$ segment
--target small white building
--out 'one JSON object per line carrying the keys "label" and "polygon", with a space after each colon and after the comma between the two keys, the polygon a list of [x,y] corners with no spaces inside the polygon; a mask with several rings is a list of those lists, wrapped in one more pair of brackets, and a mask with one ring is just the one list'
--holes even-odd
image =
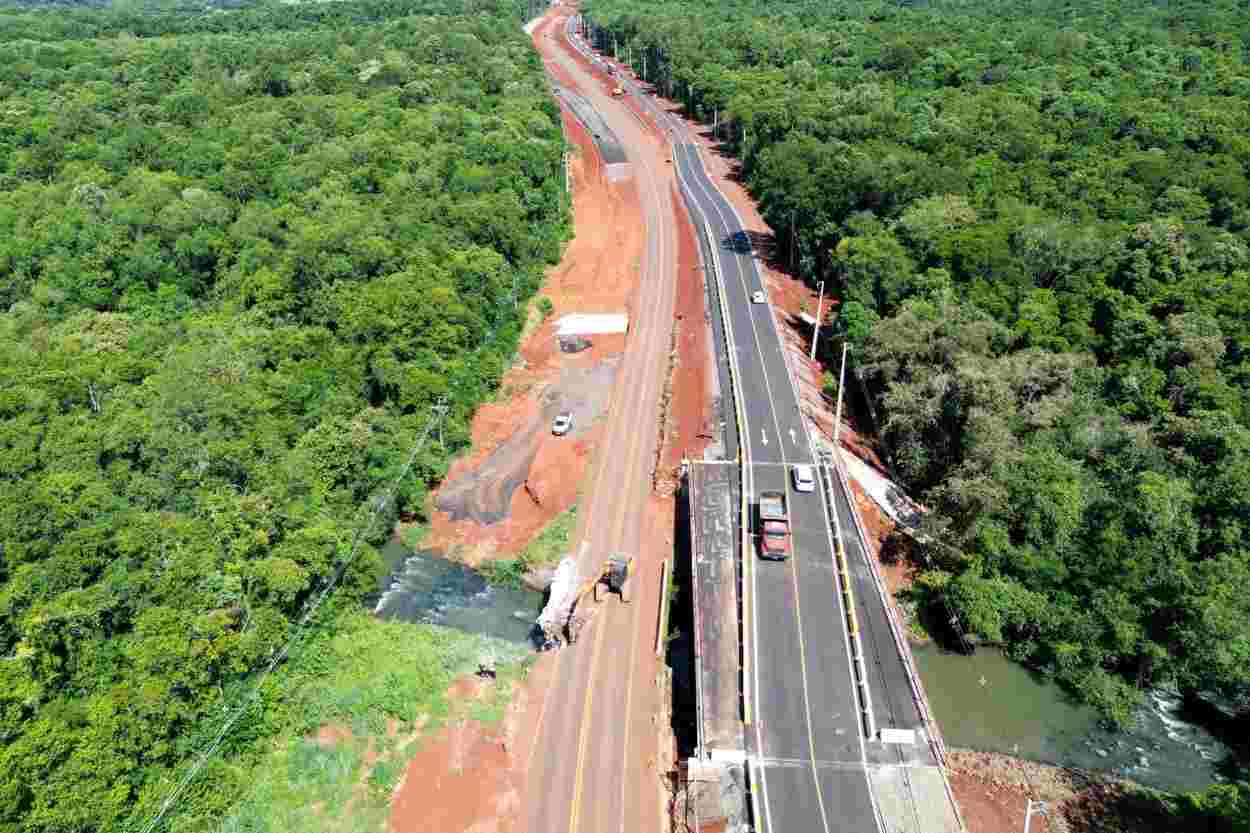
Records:
{"label": "small white building", "polygon": [[569,314],[557,319],[556,338],[563,338],[577,336],[627,333],[629,324],[627,314]]}

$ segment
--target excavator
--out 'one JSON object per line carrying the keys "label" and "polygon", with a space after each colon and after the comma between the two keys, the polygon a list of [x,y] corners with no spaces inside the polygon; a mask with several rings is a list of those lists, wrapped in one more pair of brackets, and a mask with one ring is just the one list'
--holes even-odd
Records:
{"label": "excavator", "polygon": [[[621,553],[615,553],[604,565],[599,575],[591,579],[591,596],[596,604],[610,593],[618,594],[622,602],[628,604],[630,600],[630,581],[634,559]],[[579,611],[575,607],[567,623],[568,644],[575,643],[581,631],[594,615],[595,609]],[[585,597],[587,589],[583,586],[578,599]]]}
{"label": "excavator", "polygon": [[629,581],[632,573],[634,558],[628,558],[622,553],[616,553],[607,561],[601,574],[594,582],[593,595],[595,603],[600,602],[601,588],[604,595],[611,591],[617,593],[623,603],[630,603],[630,590]]}

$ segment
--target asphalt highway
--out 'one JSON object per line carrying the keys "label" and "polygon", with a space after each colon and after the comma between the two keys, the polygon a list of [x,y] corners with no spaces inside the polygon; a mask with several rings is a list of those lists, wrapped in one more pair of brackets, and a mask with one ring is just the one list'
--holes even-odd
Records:
{"label": "asphalt highway", "polygon": [[790,833],[876,830],[877,826],[865,770],[861,723],[852,670],[846,619],[837,585],[830,530],[822,491],[802,494],[791,489],[792,465],[815,462],[770,304],[751,302],[754,292],[765,291],[746,233],[733,208],[707,176],[694,144],[678,144],[673,160],[719,246],[719,272],[724,288],[743,401],[744,461],[749,461],[748,490],[753,497],[766,490],[785,491],[789,503],[793,554],[787,562],[756,561],[752,576],[751,686],[754,715],[748,734],[753,776],[758,780],[763,830]]}
{"label": "asphalt highway", "polygon": [[[933,764],[926,744],[903,747],[867,742],[853,670],[851,636],[836,573],[831,516],[836,516],[848,558],[875,723],[879,727],[921,729],[922,724],[868,564],[868,557],[855,534],[853,507],[840,482],[833,480],[834,506],[827,505],[823,489],[800,494],[791,487],[793,465],[815,463],[781,335],[744,225],[733,207],[710,179],[683,122],[662,109],[641,86],[622,74],[617,81],[666,136],[671,147],[673,168],[696,224],[703,223],[716,251],[715,263],[727,310],[726,334],[714,329],[718,348],[731,356],[740,391],[742,452],[753,527],[757,495],[766,490],[784,491],[790,508],[793,555],[785,563],[755,560],[749,574],[750,615],[745,626],[745,683],[748,690],[747,751],[756,804],[756,829],[770,833],[869,833],[883,829],[868,777],[868,765]],[[618,763],[609,761],[598,766],[598,778],[609,779]],[[574,37],[568,42],[593,62],[597,57]],[[599,817],[607,824],[585,825],[587,831],[612,823],[611,813]],[[763,292],[764,303],[751,302],[756,292]],[[609,101],[599,103],[602,110],[615,109]]]}
{"label": "asphalt highway", "polygon": [[[678,178],[713,239],[719,276],[726,296],[730,345],[717,343],[720,350],[734,350],[743,406],[743,461],[747,464],[751,517],[755,518],[755,496],[766,490],[785,491],[790,509],[793,556],[786,562],[755,561],[751,576],[750,667],[746,670],[754,708],[747,734],[752,776],[759,788],[757,829],[790,833],[852,831],[863,833],[880,829],[865,768],[866,752],[853,674],[847,620],[837,585],[829,517],[822,490],[802,495],[791,488],[792,465],[815,462],[779,332],[745,227],[733,207],[708,176],[683,124],[658,106],[639,86],[623,77],[622,85],[670,136]],[[764,292],[765,303],[752,303],[754,293]]]}

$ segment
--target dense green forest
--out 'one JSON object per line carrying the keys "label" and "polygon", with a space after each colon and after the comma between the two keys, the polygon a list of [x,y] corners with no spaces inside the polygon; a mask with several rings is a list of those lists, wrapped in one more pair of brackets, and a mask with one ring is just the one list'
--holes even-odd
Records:
{"label": "dense green forest", "polygon": [[776,248],[809,282],[830,281],[842,299],[839,323],[865,380],[898,476],[929,505],[919,591],[939,622],[956,613],[963,628],[984,639],[1006,641],[1014,657],[1051,674],[1116,720],[1125,720],[1142,687],[1163,681],[1248,702],[1250,691],[1250,296],[1250,15],[1240,3],[1034,0],[875,2],[740,0],[718,3],[588,0],[585,10],[606,49],[615,48],[699,118],[715,122],[778,239]]}
{"label": "dense green forest", "polygon": [[[192,754],[216,733],[223,714],[291,633],[293,623],[349,556],[354,534],[407,459],[441,396],[450,407],[438,442],[429,442],[344,576],[336,600],[344,610],[375,589],[380,561],[374,549],[399,514],[422,515],[429,487],[467,440],[471,411],[492,392],[511,357],[544,268],[557,259],[569,230],[558,110],[546,90],[539,60],[520,29],[526,4],[501,0],[365,0],[348,4],[261,3],[243,8],[0,9],[0,562],[0,831],[140,830]],[[227,738],[227,756],[256,747],[282,726],[261,706]],[[230,785],[217,781],[192,793],[207,815],[239,798]]]}

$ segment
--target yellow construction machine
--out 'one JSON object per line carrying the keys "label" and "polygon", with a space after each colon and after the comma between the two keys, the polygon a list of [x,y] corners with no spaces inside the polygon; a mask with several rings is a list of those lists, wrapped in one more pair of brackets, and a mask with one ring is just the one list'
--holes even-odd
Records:
{"label": "yellow construction machine", "polygon": [[603,592],[616,592],[620,597],[622,602],[630,603],[630,580],[633,569],[634,558],[626,556],[622,553],[615,553],[606,563],[599,577],[594,581],[593,594],[595,603],[600,601],[601,588],[607,587]]}
{"label": "yellow construction machine", "polygon": [[581,604],[589,594],[597,604],[606,593],[617,593],[623,602],[630,603],[630,584],[635,560],[622,553],[615,553],[584,583],[576,585],[576,562],[571,556],[563,559],[557,569],[547,604],[539,617],[537,624],[542,633],[543,649],[558,647],[563,644],[576,642],[580,633],[594,616],[597,608]]}

